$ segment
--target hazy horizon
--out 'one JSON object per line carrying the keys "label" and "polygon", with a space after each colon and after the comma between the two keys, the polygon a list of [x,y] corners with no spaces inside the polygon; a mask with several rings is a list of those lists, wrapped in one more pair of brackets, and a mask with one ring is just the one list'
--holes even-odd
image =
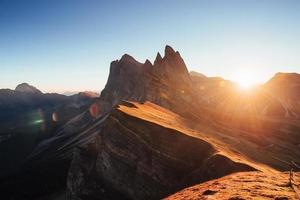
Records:
{"label": "hazy horizon", "polygon": [[300,13],[300,1],[294,0],[266,0],[258,1],[254,0],[242,1],[235,0],[223,1],[154,1],[148,2],[132,1],[128,2],[118,1],[113,2],[69,0],[59,1],[32,1],[0,1],[0,43],[0,88],[9,88],[14,89],[19,83],[26,82],[45,92],[83,91],[88,90],[100,92],[105,85],[108,76],[110,62],[121,58],[124,53],[129,54],[142,63],[148,58],[152,63],[158,51],[163,55],[164,46],[168,44],[180,52],[189,70],[199,72],[209,76],[220,76],[235,82],[241,74],[255,76],[259,84],[269,80],[276,72],[300,72],[300,29],[299,25]]}

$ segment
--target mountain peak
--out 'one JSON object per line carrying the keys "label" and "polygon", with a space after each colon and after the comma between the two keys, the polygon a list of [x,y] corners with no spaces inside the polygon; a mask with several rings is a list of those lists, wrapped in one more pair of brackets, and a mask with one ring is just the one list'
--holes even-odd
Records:
{"label": "mountain peak", "polygon": [[174,49],[170,46],[168,45],[166,45],[165,48],[165,56],[171,55],[175,53]]}
{"label": "mountain peak", "polygon": [[125,54],[121,57],[120,62],[137,62],[133,57],[128,54]]}
{"label": "mountain peak", "polygon": [[287,85],[296,84],[300,84],[300,74],[296,73],[286,73],[278,72],[265,84],[268,85],[280,85],[284,84]]}
{"label": "mountain peak", "polygon": [[22,83],[18,85],[17,86],[15,89],[15,91],[23,92],[32,93],[41,94],[42,92],[35,87],[31,85],[30,85],[27,83]]}
{"label": "mountain peak", "polygon": [[152,65],[151,60],[150,62],[147,58],[144,64],[147,64],[148,66],[148,64]]}
{"label": "mountain peak", "polygon": [[281,77],[285,78],[290,77],[296,78],[300,78],[300,74],[296,73],[287,73],[279,72],[275,74],[274,77],[279,78],[283,78]]}
{"label": "mountain peak", "polygon": [[158,51],[156,58],[154,62],[154,65],[160,64],[162,60],[162,58],[159,52]]}
{"label": "mountain peak", "polygon": [[89,91],[85,91],[83,92],[79,92],[78,95],[84,97],[96,98],[100,96],[99,95],[97,92]]}

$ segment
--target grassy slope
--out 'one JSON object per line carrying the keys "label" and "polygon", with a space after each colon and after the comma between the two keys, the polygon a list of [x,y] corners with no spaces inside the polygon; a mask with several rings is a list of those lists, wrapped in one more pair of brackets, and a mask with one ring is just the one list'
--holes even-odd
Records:
{"label": "grassy slope", "polygon": [[270,167],[263,164],[259,163],[254,160],[250,159],[248,156],[241,153],[236,149],[233,142],[228,140],[224,140],[211,130],[208,130],[205,132],[198,130],[198,126],[192,122],[187,120],[172,112],[149,102],[143,103],[145,104],[133,103],[135,107],[122,106],[121,104],[118,109],[125,113],[160,125],[168,128],[177,130],[181,132],[190,136],[198,138],[212,144],[217,151],[217,155],[218,154],[225,156],[236,162],[244,163],[252,167],[261,171],[270,171],[274,172],[277,171]]}
{"label": "grassy slope", "polygon": [[[183,199],[196,200],[212,199],[221,200],[241,200],[245,199],[250,200],[269,200],[273,199],[278,200],[294,200],[298,199],[297,195],[294,190],[288,185],[289,175],[288,173],[276,173],[254,172],[242,172],[229,175],[222,178],[206,182],[202,184],[196,185],[185,189],[177,193],[166,198],[168,200],[179,200]],[[298,173],[294,179],[300,180],[300,173]]]}

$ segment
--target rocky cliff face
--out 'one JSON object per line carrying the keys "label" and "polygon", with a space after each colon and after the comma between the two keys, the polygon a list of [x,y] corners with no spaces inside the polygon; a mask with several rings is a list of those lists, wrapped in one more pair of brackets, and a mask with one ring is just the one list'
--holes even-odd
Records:
{"label": "rocky cliff face", "polygon": [[111,64],[109,77],[105,88],[101,93],[99,105],[101,111],[105,113],[122,100],[128,100],[142,102],[147,100],[172,110],[176,112],[190,117],[194,117],[192,113],[196,113],[195,110],[199,110],[201,107],[196,105],[200,102],[195,101],[195,98],[198,98],[194,90],[188,71],[184,62],[179,53],[174,51],[170,46],[166,46],[164,58],[158,53],[153,65],[148,59],[143,64],[138,62],[130,56],[125,54],[120,60],[114,61]]}
{"label": "rocky cliff face", "polygon": [[[245,93],[238,91],[236,84],[218,77],[207,77],[201,74],[195,72],[189,73],[184,62],[179,53],[174,51],[170,46],[165,46],[164,58],[158,53],[153,64],[148,60],[143,63],[138,62],[132,57],[126,54],[119,60],[113,61],[110,68],[110,74],[105,89],[102,91],[98,105],[100,113],[107,113],[111,108],[122,100],[129,100],[141,102],[150,101],[169,109],[186,117],[202,121],[210,121],[210,119],[221,120],[228,118],[241,119],[249,120],[251,118],[273,117],[288,118],[298,118],[300,113],[298,103],[299,96],[297,91],[299,86],[299,76],[292,74],[279,73],[266,84],[257,88],[253,92]],[[205,116],[200,114],[205,112]]]}
{"label": "rocky cliff face", "polygon": [[[159,199],[184,187],[189,185],[237,171],[247,171],[255,169],[245,164],[234,162],[231,158],[216,154],[219,150],[213,145],[207,141],[186,134],[177,130],[175,125],[171,128],[164,127],[156,117],[166,115],[163,118],[165,122],[172,123],[172,118],[175,114],[167,112],[151,103],[144,103],[147,105],[135,104],[127,102],[120,107],[113,110],[102,124],[98,128],[101,130],[93,141],[76,149],[74,153],[68,177],[68,199],[117,199],[117,197],[122,195],[130,199]],[[150,116],[149,120],[144,116]]]}

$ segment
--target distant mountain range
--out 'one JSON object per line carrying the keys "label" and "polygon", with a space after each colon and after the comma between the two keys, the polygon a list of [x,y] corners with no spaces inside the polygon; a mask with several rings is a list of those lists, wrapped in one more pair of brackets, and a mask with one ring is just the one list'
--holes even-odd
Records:
{"label": "distant mountain range", "polygon": [[[82,93],[82,91],[67,91],[60,94],[67,96],[71,96],[79,93]],[[83,93],[87,93],[91,95],[92,96],[98,97],[99,95],[100,94],[94,91],[83,91]]]}
{"label": "distant mountain range", "polygon": [[[239,192],[243,192],[246,199],[256,189],[245,191],[246,186],[252,187],[253,179],[263,176],[262,181],[269,183],[271,179],[278,179],[278,185],[288,179],[288,175],[279,173],[290,169],[290,162],[300,163],[300,75],[295,73],[278,73],[265,84],[248,93],[238,91],[234,82],[217,77],[209,77],[196,72],[189,72],[179,52],[173,50],[170,46],[166,46],[163,58],[158,52],[153,64],[148,60],[142,63],[137,61],[129,55],[125,54],[118,60],[111,62],[108,80],[100,96],[89,92],[84,92],[69,97],[56,94],[44,94],[29,84],[21,84],[14,90],[0,90],[1,131],[0,150],[0,163],[7,163],[0,170],[0,192],[5,199],[68,199],[72,200],[99,199],[161,199],[195,184],[204,183],[173,195],[169,199],[195,199],[194,194],[200,198],[231,199],[243,199],[243,196],[224,192],[224,188],[211,189],[212,182],[205,181],[214,180],[228,188],[235,186],[235,178],[228,176],[222,180],[218,178],[237,172],[239,177],[245,177]],[[281,186],[282,192],[275,192],[271,198],[276,199],[292,198],[296,196],[296,192]],[[258,198],[262,197],[273,188],[269,187],[264,191],[260,191]],[[11,168],[14,163],[18,163],[17,167]]]}
{"label": "distant mountain range", "polygon": [[[0,169],[0,176],[15,171],[28,155],[36,146],[40,141],[47,138],[51,138],[53,132],[54,132],[72,118],[85,111],[92,102],[95,96],[86,92],[67,97],[63,95],[52,93],[45,94],[33,86],[26,83],[22,83],[17,86],[15,90],[4,89],[0,89],[0,162],[2,163]],[[55,122],[53,119],[55,116]]]}

